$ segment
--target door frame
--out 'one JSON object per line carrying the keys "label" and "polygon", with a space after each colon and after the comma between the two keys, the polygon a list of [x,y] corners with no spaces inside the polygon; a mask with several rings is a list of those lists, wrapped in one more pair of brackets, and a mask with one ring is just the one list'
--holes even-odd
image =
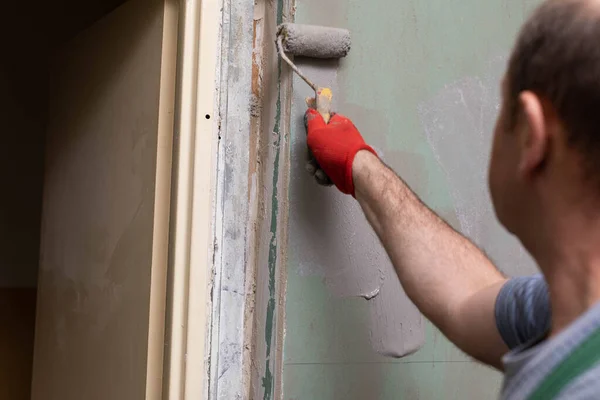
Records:
{"label": "door frame", "polygon": [[218,112],[219,94],[217,82],[220,42],[221,0],[187,0],[177,2],[177,9],[171,12],[179,14],[178,45],[174,54],[164,54],[177,60],[177,74],[174,121],[174,139],[172,169],[172,189],[170,195],[170,230],[168,265],[168,284],[166,302],[165,356],[163,374],[162,398],[175,400],[184,399],[205,399],[208,395],[206,383],[210,364],[207,350],[211,319],[211,297],[214,245],[214,220],[216,157],[219,126]]}
{"label": "door frame", "polygon": [[171,400],[280,398],[282,394],[282,347],[284,331],[285,269],[287,233],[287,172],[289,168],[288,145],[292,79],[292,71],[280,64],[274,52],[275,23],[293,20],[294,0],[187,0],[181,2],[180,15],[177,92],[176,96],[170,231],[169,282],[167,301],[166,361],[164,372],[163,398]]}

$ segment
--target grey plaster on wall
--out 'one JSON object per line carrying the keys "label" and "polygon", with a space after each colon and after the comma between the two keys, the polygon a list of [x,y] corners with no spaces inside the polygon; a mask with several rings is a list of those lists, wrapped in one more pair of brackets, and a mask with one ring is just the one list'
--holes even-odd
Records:
{"label": "grey plaster on wall", "polygon": [[[304,169],[307,154],[306,139],[301,133],[305,130],[301,112],[305,107],[304,99],[314,94],[301,80],[295,80],[293,101],[295,113],[292,123],[296,125],[293,130],[297,134],[292,137],[290,211],[290,250],[294,255],[298,255],[300,273],[310,275],[317,274],[323,276],[330,290],[338,296],[363,296],[371,298],[379,292],[384,279],[383,259],[388,257],[377,251],[378,239],[370,228],[357,203],[354,199],[330,188],[319,187]],[[307,62],[297,59],[300,68],[320,85],[331,87],[335,96],[336,91],[336,62]],[[366,268],[370,265],[375,268]]]}
{"label": "grey plaster on wall", "polygon": [[[301,275],[321,275],[332,294],[343,297],[362,297],[370,301],[370,339],[374,350],[387,356],[402,357],[415,351],[424,343],[422,318],[416,308],[405,295],[390,260],[355,199],[332,188],[319,186],[304,169],[307,153],[303,115],[306,108],[305,98],[313,95],[310,88],[300,78],[295,78],[294,83],[291,150],[289,255]],[[310,60],[297,58],[296,63],[310,79],[314,79],[318,85],[331,87],[334,95],[334,111],[336,104],[337,85],[336,81],[337,61]]]}
{"label": "grey plaster on wall", "polygon": [[222,400],[243,399],[247,390],[247,379],[245,367],[248,363],[245,359],[245,336],[249,330],[245,323],[247,293],[245,286],[249,250],[249,191],[253,182],[248,177],[250,141],[248,131],[250,124],[250,113],[248,107],[251,102],[250,88],[252,77],[251,69],[254,1],[250,0],[238,1],[222,0],[222,19],[220,30],[221,34],[218,75],[218,92],[220,137],[218,155],[215,221],[215,261],[212,292],[212,317],[209,398]]}

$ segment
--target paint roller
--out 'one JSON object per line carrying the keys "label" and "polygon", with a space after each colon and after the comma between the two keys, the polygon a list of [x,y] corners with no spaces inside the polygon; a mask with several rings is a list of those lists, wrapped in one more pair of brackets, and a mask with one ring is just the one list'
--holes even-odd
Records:
{"label": "paint roller", "polygon": [[315,107],[325,120],[325,123],[329,121],[331,110],[332,91],[328,88],[318,86],[306,77],[290,59],[287,55],[301,56],[324,59],[344,58],[349,52],[351,43],[350,38],[350,32],[345,29],[289,23],[285,23],[278,26],[276,41],[279,53],[282,58],[292,69],[301,78],[315,91]]}
{"label": "paint roller", "polygon": [[[325,59],[333,59],[345,57],[349,52],[351,43],[349,31],[345,29],[320,26],[289,23],[283,23],[277,27],[276,43],[279,55],[292,69],[302,79],[315,91],[314,99],[307,99],[308,106],[315,108],[328,124],[331,114],[332,92],[330,88],[318,86],[305,76],[290,59],[288,55]],[[306,169],[316,178],[317,182],[323,185],[332,185],[331,181],[318,165],[311,155]]]}

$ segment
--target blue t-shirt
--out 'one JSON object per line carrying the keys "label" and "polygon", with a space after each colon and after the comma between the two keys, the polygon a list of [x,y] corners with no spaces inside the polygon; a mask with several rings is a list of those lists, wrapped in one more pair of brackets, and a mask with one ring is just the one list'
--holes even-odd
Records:
{"label": "blue t-shirt", "polygon": [[[496,323],[501,336],[511,351],[503,357],[505,373],[501,399],[519,400],[527,398],[560,361],[570,354],[575,348],[600,326],[600,304],[596,304],[566,328],[554,337],[547,339],[551,321],[551,309],[547,284],[541,274],[529,277],[513,278],[506,283],[500,291],[495,304]],[[556,399],[600,399],[600,363],[595,366],[569,383],[560,393]]]}

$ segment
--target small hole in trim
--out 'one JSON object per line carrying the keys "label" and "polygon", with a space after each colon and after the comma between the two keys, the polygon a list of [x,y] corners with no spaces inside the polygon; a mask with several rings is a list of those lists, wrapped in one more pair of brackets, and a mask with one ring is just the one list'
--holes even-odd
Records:
{"label": "small hole in trim", "polygon": [[207,120],[210,119],[210,115],[208,114],[206,114],[205,117]]}

